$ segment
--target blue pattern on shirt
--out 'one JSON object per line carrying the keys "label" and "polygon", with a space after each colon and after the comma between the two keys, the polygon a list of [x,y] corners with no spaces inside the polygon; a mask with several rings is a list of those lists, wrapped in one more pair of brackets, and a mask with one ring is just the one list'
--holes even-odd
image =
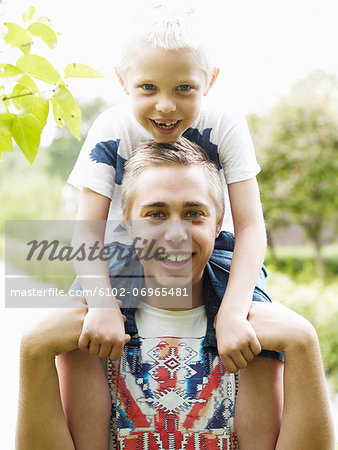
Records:
{"label": "blue pattern on shirt", "polygon": [[207,128],[203,130],[202,135],[198,129],[192,128],[188,128],[182,135],[191,142],[195,143],[202,147],[208,155],[211,160],[216,164],[219,171],[222,167],[219,160],[218,149],[217,145],[211,142],[210,137],[211,132],[213,128]]}
{"label": "blue pattern on shirt", "polygon": [[[90,153],[90,157],[92,161],[112,166],[115,170],[115,182],[117,185],[121,185],[124,172],[124,167],[127,160],[120,156],[118,152],[120,141],[120,139],[115,139],[97,143]],[[218,149],[217,145],[211,142],[210,135],[213,128],[205,128],[201,134],[198,129],[192,128],[188,128],[182,135],[191,142],[198,144],[205,150],[211,160],[216,164],[219,171],[222,167],[219,160]]]}
{"label": "blue pattern on shirt", "polygon": [[91,160],[97,163],[101,163],[109,165],[115,168],[115,182],[117,185],[121,185],[124,171],[124,166],[127,160],[119,155],[118,150],[120,142],[120,138],[116,140],[111,140],[104,142],[99,142],[90,153]]}

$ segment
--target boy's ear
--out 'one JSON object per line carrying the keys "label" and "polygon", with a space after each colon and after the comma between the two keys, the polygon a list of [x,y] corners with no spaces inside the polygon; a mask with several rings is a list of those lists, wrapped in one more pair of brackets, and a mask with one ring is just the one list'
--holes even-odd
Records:
{"label": "boy's ear", "polygon": [[212,74],[211,80],[207,89],[204,94],[205,95],[207,95],[209,91],[214,84],[219,74],[220,70],[219,68],[214,68]]}
{"label": "boy's ear", "polygon": [[126,94],[129,95],[129,92],[126,86],[126,84],[122,76],[118,67],[116,66],[114,69],[117,76],[118,80],[120,84],[123,88]]}

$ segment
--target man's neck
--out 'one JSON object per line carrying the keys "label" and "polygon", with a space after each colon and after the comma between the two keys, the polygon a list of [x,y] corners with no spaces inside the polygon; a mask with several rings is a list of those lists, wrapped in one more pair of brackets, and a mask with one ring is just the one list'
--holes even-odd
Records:
{"label": "man's neck", "polygon": [[[146,291],[148,295],[144,300],[149,305],[160,309],[173,311],[188,310],[202,306],[204,304],[203,293],[203,280],[201,280],[193,286],[175,287],[154,286],[151,280],[146,280]],[[153,291],[153,296],[148,294]],[[156,293],[160,293],[160,295],[156,295]]]}

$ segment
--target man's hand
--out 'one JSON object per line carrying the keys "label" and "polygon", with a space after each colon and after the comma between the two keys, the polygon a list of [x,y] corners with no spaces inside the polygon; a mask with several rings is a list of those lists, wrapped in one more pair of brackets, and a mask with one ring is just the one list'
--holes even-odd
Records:
{"label": "man's hand", "polygon": [[82,302],[82,298],[78,298],[78,301],[74,303],[75,308],[66,307],[57,309],[50,312],[29,326],[23,334],[21,348],[23,353],[27,352],[32,355],[43,356],[53,358],[57,355],[74,350],[78,345],[78,340],[82,329],[83,321],[87,311],[86,305]]}
{"label": "man's hand", "polygon": [[253,358],[261,352],[261,346],[259,341],[253,328],[246,318],[243,317],[239,314],[231,314],[227,311],[223,311],[220,309],[217,315],[216,314],[214,325],[216,333],[218,352],[223,364],[228,372],[233,373],[241,369],[246,368],[249,362],[253,360]]}
{"label": "man's hand", "polygon": [[308,340],[317,339],[315,330],[311,323],[301,316],[278,302],[268,303],[252,302],[249,313],[248,319],[255,331],[263,349],[279,352],[285,352],[289,350],[298,349],[306,344]]}
{"label": "man's hand", "polygon": [[125,330],[124,323],[126,319],[122,314],[118,306],[110,308],[93,308],[89,310],[84,320],[83,327],[79,340],[78,346],[81,351],[88,352],[92,354],[96,354],[101,358],[109,357],[113,361],[118,360],[123,354],[123,350],[124,344],[130,340],[130,335],[125,334]]}

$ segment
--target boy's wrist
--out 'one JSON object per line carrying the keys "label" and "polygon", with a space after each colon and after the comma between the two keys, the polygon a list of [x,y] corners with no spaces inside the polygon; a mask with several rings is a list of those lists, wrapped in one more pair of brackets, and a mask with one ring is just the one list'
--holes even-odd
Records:
{"label": "boy's wrist", "polygon": [[242,296],[239,300],[238,296],[225,295],[223,299],[219,308],[219,313],[222,314],[231,315],[232,317],[237,316],[246,318],[249,311],[249,308],[252,300],[252,296],[246,296],[245,300]]}
{"label": "boy's wrist", "polygon": [[120,306],[117,299],[112,295],[104,295],[106,296],[101,296],[89,298],[86,298],[87,303],[90,310],[113,308],[119,309],[121,307]]}

